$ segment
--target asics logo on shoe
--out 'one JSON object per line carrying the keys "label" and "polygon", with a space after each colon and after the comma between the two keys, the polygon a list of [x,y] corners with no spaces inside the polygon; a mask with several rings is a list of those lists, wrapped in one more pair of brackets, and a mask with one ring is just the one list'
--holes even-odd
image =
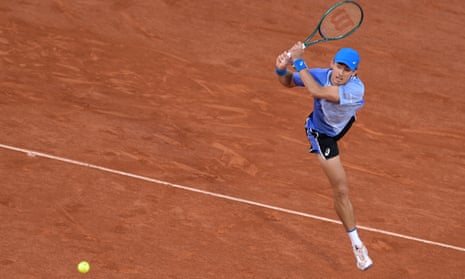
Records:
{"label": "asics logo on shoe", "polygon": [[368,269],[372,266],[373,262],[369,256],[368,257],[368,252],[365,246],[361,246],[363,247],[354,247],[354,253],[356,261],[357,268],[363,271],[367,270]]}

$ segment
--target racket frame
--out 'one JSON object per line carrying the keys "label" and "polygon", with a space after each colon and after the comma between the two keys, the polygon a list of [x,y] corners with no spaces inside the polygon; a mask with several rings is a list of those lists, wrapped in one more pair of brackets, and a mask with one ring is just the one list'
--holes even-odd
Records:
{"label": "racket frame", "polygon": [[[363,21],[364,17],[364,13],[361,5],[354,1],[350,0],[345,0],[335,4],[326,11],[321,18],[317,26],[313,31],[304,41],[302,45],[304,49],[315,44],[328,41],[339,40],[349,36],[357,30],[361,25]],[[358,24],[348,32],[342,35],[332,38],[328,38],[323,35],[320,28],[322,23],[329,14],[334,10],[340,6],[345,4],[352,4],[357,6],[360,10],[361,16]],[[310,41],[314,36],[318,32],[321,37],[321,39]]]}

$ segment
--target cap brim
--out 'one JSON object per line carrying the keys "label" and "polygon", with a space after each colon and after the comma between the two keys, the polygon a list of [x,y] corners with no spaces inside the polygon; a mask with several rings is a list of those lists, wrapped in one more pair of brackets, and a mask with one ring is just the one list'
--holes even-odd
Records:
{"label": "cap brim", "polygon": [[343,64],[348,67],[351,71],[354,71],[358,68],[355,66],[351,65],[351,63],[350,62],[338,59],[334,61],[336,62],[335,63]]}

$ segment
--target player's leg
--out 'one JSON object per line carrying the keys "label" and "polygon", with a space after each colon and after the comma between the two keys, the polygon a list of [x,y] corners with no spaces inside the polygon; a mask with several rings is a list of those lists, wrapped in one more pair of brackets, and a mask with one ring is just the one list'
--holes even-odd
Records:
{"label": "player's leg", "polygon": [[367,249],[363,244],[358,235],[353,207],[349,197],[349,191],[347,177],[339,155],[325,160],[322,156],[319,156],[320,163],[324,171],[328,178],[333,190],[334,198],[334,205],[336,212],[343,224],[351,240],[356,261],[357,267],[362,270],[368,269],[372,264],[372,260],[369,258]]}
{"label": "player's leg", "polygon": [[319,156],[320,163],[325,173],[328,178],[332,188],[334,197],[334,206],[336,211],[346,230],[347,231],[354,229],[356,224],[355,220],[354,211],[351,202],[349,198],[349,191],[347,177],[339,156],[334,157],[326,160]]}

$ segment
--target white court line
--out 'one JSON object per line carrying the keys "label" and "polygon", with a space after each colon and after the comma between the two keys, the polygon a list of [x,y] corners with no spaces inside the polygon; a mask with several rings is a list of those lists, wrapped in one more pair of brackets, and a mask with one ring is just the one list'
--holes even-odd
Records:
{"label": "white court line", "polygon": [[[342,224],[340,221],[305,213],[256,202],[248,200],[202,190],[194,188],[147,177],[116,170],[87,163],[56,156],[30,150],[25,149],[2,144],[0,144],[0,148],[2,148],[14,151],[25,153],[29,156],[37,156],[55,160],[67,163],[86,167],[124,176],[150,182],[164,185],[189,191],[233,201],[260,207],[270,209],[277,211],[300,216],[314,219],[330,223]],[[414,237],[365,226],[357,225],[357,228],[377,233],[419,242],[426,244],[457,250],[465,253],[465,248]]]}

